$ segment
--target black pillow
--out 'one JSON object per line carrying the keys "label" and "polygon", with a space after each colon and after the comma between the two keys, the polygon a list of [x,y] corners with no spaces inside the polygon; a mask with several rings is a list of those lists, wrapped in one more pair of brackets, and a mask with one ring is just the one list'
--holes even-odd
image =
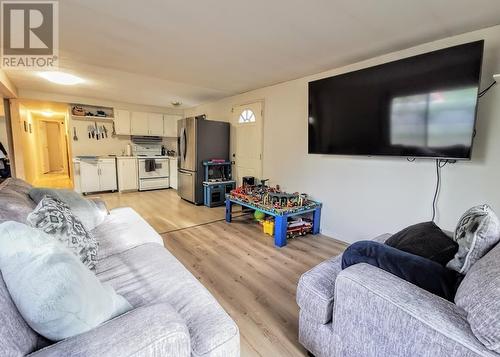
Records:
{"label": "black pillow", "polygon": [[408,227],[392,235],[385,243],[390,246],[406,252],[414,254],[434,261],[444,266],[453,258],[458,249],[458,244],[449,237],[433,222],[422,222]]}

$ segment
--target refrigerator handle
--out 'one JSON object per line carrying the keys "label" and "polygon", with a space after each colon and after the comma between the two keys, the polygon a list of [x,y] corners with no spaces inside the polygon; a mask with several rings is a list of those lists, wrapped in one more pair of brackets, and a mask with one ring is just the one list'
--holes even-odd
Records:
{"label": "refrigerator handle", "polygon": [[183,127],[182,126],[181,131],[179,137],[179,144],[180,156],[182,160],[183,162],[185,157],[184,152],[185,148],[184,137],[185,128]]}
{"label": "refrigerator handle", "polygon": [[185,161],[186,157],[187,146],[187,139],[186,130],[187,129],[183,128],[183,143],[184,141],[183,156],[184,156],[183,158]]}
{"label": "refrigerator handle", "polygon": [[177,147],[179,151],[179,154],[182,155],[181,140],[180,135],[177,139]]}

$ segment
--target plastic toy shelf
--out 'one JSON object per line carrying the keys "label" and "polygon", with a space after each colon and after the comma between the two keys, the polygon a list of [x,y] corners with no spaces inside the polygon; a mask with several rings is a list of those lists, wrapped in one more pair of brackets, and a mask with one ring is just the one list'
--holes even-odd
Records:
{"label": "plastic toy shelf", "polygon": [[321,210],[322,204],[318,202],[302,207],[296,207],[289,209],[284,209],[272,211],[263,208],[259,205],[255,205],[238,199],[230,195],[226,195],[226,206],[225,219],[229,224],[232,220],[232,206],[235,204],[257,210],[264,212],[268,215],[273,216],[275,220],[274,241],[275,246],[280,247],[286,246],[287,242],[287,222],[289,217],[300,215],[307,213],[313,213],[313,223],[312,234],[318,234],[320,230]]}

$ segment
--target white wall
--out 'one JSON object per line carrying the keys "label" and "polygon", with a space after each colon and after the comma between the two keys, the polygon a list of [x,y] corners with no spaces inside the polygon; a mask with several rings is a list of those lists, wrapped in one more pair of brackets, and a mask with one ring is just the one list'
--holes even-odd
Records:
{"label": "white wall", "polygon": [[[260,99],[265,100],[264,119],[264,153],[263,170],[265,178],[270,178],[272,184],[279,183],[285,190],[306,192],[324,203],[322,218],[322,233],[347,242],[369,238],[385,232],[393,232],[414,223],[431,219],[431,203],[435,185],[435,165],[433,161],[421,160],[411,163],[402,158],[381,158],[311,155],[307,155],[307,81],[347,72],[454,45],[481,39],[485,39],[485,51],[482,83],[484,88],[492,82],[492,74],[500,72],[500,26],[485,29],[429,43],[340,68],[227,98],[216,102],[202,105],[184,112],[188,116],[205,113],[211,119],[231,121],[231,107]],[[500,213],[500,86],[496,86],[480,100],[476,135],[472,161],[446,166],[442,172],[442,188],[439,200],[438,224],[444,229],[453,229],[460,215],[470,206],[487,202]]]}

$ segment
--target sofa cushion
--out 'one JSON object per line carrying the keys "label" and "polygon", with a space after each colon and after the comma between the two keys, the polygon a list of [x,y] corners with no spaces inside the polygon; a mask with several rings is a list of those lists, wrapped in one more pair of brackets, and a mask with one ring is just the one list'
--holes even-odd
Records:
{"label": "sofa cushion", "polygon": [[391,236],[385,243],[390,246],[409,253],[432,260],[444,266],[453,258],[458,249],[458,244],[444,233],[434,222],[423,222],[405,228]]}
{"label": "sofa cushion", "polygon": [[44,196],[35,209],[28,217],[27,220],[32,227],[39,229],[57,239],[73,252],[89,269],[94,270],[97,262],[97,256],[98,244],[96,239],[86,229],[80,220],[77,218],[66,204],[59,200],[50,196]]}
{"label": "sofa cushion", "polygon": [[21,193],[25,195],[28,195],[30,190],[34,187],[33,186],[23,180],[15,178],[10,178],[8,179],[7,179],[9,187],[13,190],[17,192]]}
{"label": "sofa cushion", "polygon": [[50,342],[35,332],[25,321],[14,304],[5,284],[2,274],[0,272],[0,347],[1,355],[6,356],[24,356],[50,344]]}
{"label": "sofa cushion", "polygon": [[500,239],[500,222],[498,218],[491,208],[487,205],[479,205],[468,210],[460,219],[457,225],[454,236],[454,240],[458,243],[459,247],[458,251],[455,256],[447,265],[448,268],[456,271],[462,274],[466,274],[473,264],[484,256]]}
{"label": "sofa cushion", "polygon": [[36,205],[27,194],[27,184],[20,180],[14,179],[8,179],[0,184],[0,223],[7,221],[16,221],[22,223],[26,223],[26,219],[30,212],[34,209]]}
{"label": "sofa cushion", "polygon": [[99,243],[98,260],[100,260],[114,254],[120,253],[145,243],[155,243],[160,244],[163,248],[163,242],[161,238],[151,226],[136,212],[132,208],[119,208],[111,210],[104,222],[91,231]]}
{"label": "sofa cushion", "polygon": [[[341,270],[341,254],[323,262],[306,272],[300,277],[297,289],[296,300],[300,308],[302,313],[306,313],[310,319],[318,323],[325,324],[331,321],[332,317],[334,301],[335,282],[337,277]],[[384,243],[391,235],[385,234],[374,238],[374,241]]]}
{"label": "sofa cushion", "polygon": [[466,275],[459,287],[455,296],[455,303],[467,312],[467,319],[474,334],[487,348],[500,354],[500,243],[475,264],[472,267]]}
{"label": "sofa cushion", "polygon": [[106,209],[98,206],[94,200],[87,199],[83,198],[81,194],[71,190],[65,189],[37,188],[33,188],[29,191],[29,195],[37,205],[46,195],[56,198],[65,203],[84,225],[86,229],[91,230],[103,222],[108,213]]}
{"label": "sofa cushion", "polygon": [[4,222],[0,226],[0,268],[7,287],[12,298],[24,319],[35,331],[51,340],[58,341],[90,330],[102,323],[129,310],[131,306],[124,298],[116,294],[112,287],[102,285],[95,275],[86,268],[74,254],[61,243],[41,231],[17,222]]}
{"label": "sofa cushion", "polygon": [[237,355],[239,350],[239,332],[236,325],[206,288],[164,247],[155,243],[147,243],[101,260],[97,267],[97,275],[101,281],[112,285],[119,294],[124,296],[135,308],[156,303],[168,302],[185,321],[189,329],[193,356],[230,356]]}

